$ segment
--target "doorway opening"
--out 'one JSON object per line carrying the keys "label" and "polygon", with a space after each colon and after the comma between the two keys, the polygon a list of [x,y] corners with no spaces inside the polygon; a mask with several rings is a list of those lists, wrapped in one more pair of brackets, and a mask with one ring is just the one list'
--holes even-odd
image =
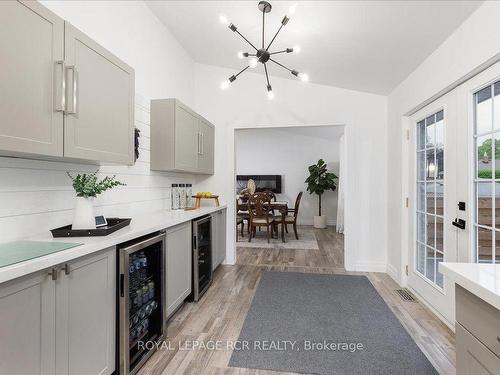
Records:
{"label": "doorway opening", "polygon": [[[255,265],[305,267],[323,267],[344,269],[344,254],[343,215],[344,209],[342,168],[346,162],[343,150],[344,138],[344,126],[294,126],[290,127],[264,127],[235,129],[234,136],[235,169],[235,183],[234,190],[236,205],[236,264]],[[314,217],[319,215],[319,203],[318,196],[307,191],[306,179],[309,175],[308,167],[317,163],[321,158],[327,165],[328,171],[335,174],[337,187],[334,191],[326,191],[322,196],[322,216],[326,216],[326,229],[314,229]],[[271,214],[276,225],[269,225],[270,237],[268,242],[268,225],[263,225],[254,229],[249,227],[249,220],[248,202],[244,196],[251,184],[255,184],[256,191],[271,193],[271,200],[275,202]],[[283,227],[282,207],[284,203],[287,208],[285,223]]]}

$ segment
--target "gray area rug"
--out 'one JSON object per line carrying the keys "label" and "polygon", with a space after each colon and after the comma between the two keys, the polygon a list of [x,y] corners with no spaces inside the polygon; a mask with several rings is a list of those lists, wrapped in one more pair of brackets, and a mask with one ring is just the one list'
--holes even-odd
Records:
{"label": "gray area rug", "polygon": [[315,274],[280,272],[264,272],[239,337],[241,350],[234,350],[228,366],[235,367],[313,374],[437,374],[437,372],[366,277],[362,276]]}
{"label": "gray area rug", "polygon": [[248,242],[248,235],[245,228],[245,232],[243,238],[239,232],[237,247],[244,248],[262,248],[285,249],[293,249],[316,250],[320,249],[312,227],[303,227],[299,226],[298,228],[299,240],[297,240],[291,227],[289,227],[289,233],[285,233],[286,242],[283,244],[281,237],[281,226],[278,238],[271,238],[269,245],[267,242],[267,238],[265,228],[263,228],[260,232],[257,230],[255,239],[253,237],[251,242]]}

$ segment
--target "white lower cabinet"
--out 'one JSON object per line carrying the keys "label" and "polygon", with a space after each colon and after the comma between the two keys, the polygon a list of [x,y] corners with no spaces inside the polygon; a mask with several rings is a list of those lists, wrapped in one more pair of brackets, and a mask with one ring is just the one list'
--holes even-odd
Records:
{"label": "white lower cabinet", "polygon": [[0,374],[19,375],[31,374],[35,375],[55,374],[55,283],[51,279],[47,272],[41,272],[5,283],[0,286]]}
{"label": "white lower cabinet", "polygon": [[0,285],[0,374],[18,375],[33,374],[99,374],[104,375],[113,373],[115,368],[115,335],[116,309],[115,279],[116,275],[115,247],[81,258],[50,270],[43,271]]}
{"label": "white lower cabinet", "polygon": [[212,270],[214,270],[224,261],[226,254],[226,210],[225,208],[211,214],[212,222]]}
{"label": "white lower cabinet", "polygon": [[114,247],[97,254],[82,258],[67,264],[60,273],[60,277],[56,282],[56,374],[95,374],[104,375],[113,373],[115,368],[116,292],[116,252]]}
{"label": "white lower cabinet", "polygon": [[192,290],[192,249],[191,245],[192,239],[192,231],[191,222],[187,222],[168,229],[167,230],[167,270],[166,274],[167,306],[167,317],[170,317],[189,295]]}

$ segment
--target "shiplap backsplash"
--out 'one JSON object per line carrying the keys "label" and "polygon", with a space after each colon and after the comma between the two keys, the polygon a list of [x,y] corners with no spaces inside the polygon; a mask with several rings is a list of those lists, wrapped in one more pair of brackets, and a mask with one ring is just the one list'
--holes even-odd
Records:
{"label": "shiplap backsplash", "polygon": [[136,93],[135,110],[135,125],[140,131],[140,155],[134,166],[107,165],[103,166],[0,157],[0,242],[18,239],[71,223],[75,202],[75,195],[66,171],[73,174],[93,172],[98,169],[101,176],[116,174],[117,179],[127,184],[113,189],[100,195],[95,201],[96,213],[111,217],[122,217],[164,209],[170,209],[170,187],[172,183],[195,183],[192,175],[150,171],[150,100]]}

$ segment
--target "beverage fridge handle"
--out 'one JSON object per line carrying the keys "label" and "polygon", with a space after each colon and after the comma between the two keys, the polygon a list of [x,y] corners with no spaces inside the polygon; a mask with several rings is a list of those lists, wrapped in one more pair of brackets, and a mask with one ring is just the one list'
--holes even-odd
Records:
{"label": "beverage fridge handle", "polygon": [[193,238],[193,248],[196,249],[197,249],[197,238],[196,234]]}
{"label": "beverage fridge handle", "polygon": [[119,284],[120,296],[123,297],[125,296],[124,289],[125,289],[124,282],[124,274],[120,274]]}

